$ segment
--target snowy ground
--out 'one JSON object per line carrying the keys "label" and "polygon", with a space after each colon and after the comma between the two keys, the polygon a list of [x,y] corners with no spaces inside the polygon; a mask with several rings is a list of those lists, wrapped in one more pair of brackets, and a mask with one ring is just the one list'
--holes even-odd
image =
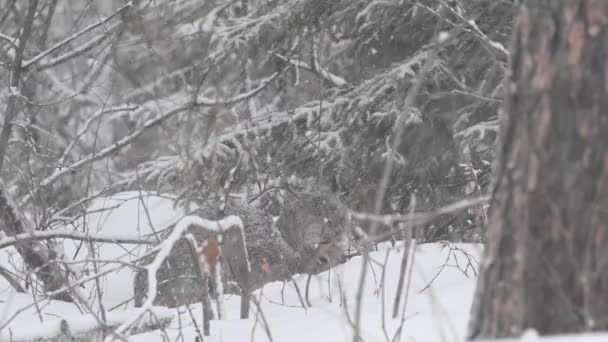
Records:
{"label": "snowy ground", "polygon": [[[479,252],[476,245],[456,245],[461,251],[451,251],[436,244],[418,246],[405,316],[400,308],[397,319],[391,317],[402,253],[402,248],[389,248],[373,253],[363,298],[363,335],[365,341],[387,341],[386,335],[391,342],[403,322],[401,341],[461,341],[464,335],[474,286],[474,272],[470,266],[465,275],[457,265],[464,271],[468,264],[468,258],[462,251],[476,256]],[[309,293],[310,307],[305,309],[302,305],[294,285],[278,283],[270,284],[255,294],[261,304],[261,311],[267,322],[271,337],[264,327],[263,318],[255,314],[256,308],[252,308],[252,319],[239,321],[239,298],[233,295],[227,299],[227,320],[211,322],[211,337],[205,341],[250,341],[253,333],[255,341],[352,341],[352,329],[348,317],[354,317],[357,289],[362,259],[358,257],[343,265],[316,277],[311,282]],[[133,341],[162,341],[162,336],[156,332],[132,337]],[[192,329],[184,329],[185,341],[193,341],[197,333]],[[306,277],[295,277],[301,293],[305,292]],[[182,317],[182,325],[192,324],[187,312]],[[200,305],[192,306],[195,317],[200,317]],[[177,321],[169,335],[178,334],[179,326]],[[452,255],[446,266],[441,269],[448,256]],[[387,265],[383,275],[382,265]]]}
{"label": "snowy ground", "polygon": [[[412,275],[405,308],[402,299],[398,317],[392,318],[393,305],[398,281],[403,250],[401,246],[393,247],[387,244],[371,254],[362,300],[362,333],[364,341],[463,341],[469,316],[481,248],[479,245],[463,244],[448,245],[432,244],[419,245],[416,250]],[[261,305],[253,305],[249,320],[239,320],[240,297],[226,296],[227,318],[221,321],[211,321],[211,336],[205,336],[203,341],[303,341],[352,341],[357,292],[362,266],[362,257],[355,257],[345,264],[312,278],[308,295],[309,304],[305,308],[306,276],[294,277],[301,296],[293,283],[272,283],[254,294]],[[126,236],[139,237],[164,228],[177,220],[183,213],[172,208],[172,199],[153,197],[138,198],[140,194],[131,192],[94,202],[91,208],[94,212],[86,216],[75,228],[87,227],[88,231],[121,234]],[[5,280],[0,278],[0,338],[29,337],[58,330],[60,318],[79,323],[72,326],[83,329],[94,324],[93,316],[83,316],[83,309],[71,304],[40,299],[13,291]],[[201,305],[197,304],[177,309],[159,309],[158,313],[165,316],[173,314],[175,318],[168,329],[130,336],[130,341],[194,341],[197,334],[196,326],[201,327]],[[132,312],[132,270],[124,268],[101,278],[102,298],[108,321],[121,319]],[[119,258],[124,261],[132,260],[143,253],[147,246],[97,244],[92,254],[89,245],[65,243],[66,256],[84,263],[74,264],[74,268],[83,277],[94,272],[93,265],[86,260],[94,258],[110,261]],[[0,250],[0,264],[13,272],[23,269],[13,247]],[[81,292],[92,304],[95,313],[99,313],[97,296],[92,282],[81,288]],[[116,263],[98,263],[97,271],[118,267]],[[536,340],[532,333],[522,340]],[[99,211],[103,208],[112,208],[108,211]]]}

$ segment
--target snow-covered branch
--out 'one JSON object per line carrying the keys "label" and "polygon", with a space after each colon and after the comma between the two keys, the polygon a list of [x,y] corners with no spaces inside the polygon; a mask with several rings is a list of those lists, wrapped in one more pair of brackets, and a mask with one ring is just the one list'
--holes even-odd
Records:
{"label": "snow-covered branch", "polygon": [[[46,246],[36,241],[30,241],[18,245],[17,250],[30,270],[36,270],[37,278],[43,283],[45,290],[51,291],[63,286],[67,280],[61,270],[55,265],[50,264],[52,255]],[[11,198],[3,181],[0,179],[0,220],[2,224],[1,229],[9,236],[15,236],[19,234],[33,232],[33,227]],[[34,0],[29,2],[29,6],[15,54],[15,60],[11,72],[10,90],[18,92],[21,80],[22,64],[23,53],[31,32],[38,2]],[[16,96],[9,96],[7,103],[2,130],[0,134],[0,170],[1,172],[11,132],[11,123],[18,113],[19,109],[16,102]],[[71,296],[63,294],[58,299],[71,300]]]}
{"label": "snow-covered branch", "polygon": [[390,225],[397,222],[414,224],[414,225],[426,223],[435,218],[442,215],[455,213],[476,206],[487,204],[491,197],[487,195],[470,199],[465,199],[442,207],[433,212],[427,212],[415,213],[404,215],[387,214],[387,215],[364,213],[353,211],[349,211],[349,213],[353,218],[364,221],[372,222],[376,222],[381,224]]}
{"label": "snow-covered branch", "polygon": [[[101,43],[108,38],[109,34],[106,32],[97,36],[78,47],[72,50],[54,58],[50,59],[45,59],[38,65],[37,70],[43,70],[55,66],[69,60],[73,58],[81,55],[86,52],[90,50]],[[107,30],[111,32],[111,29]]]}
{"label": "snow-covered branch", "polygon": [[0,39],[4,40],[8,42],[15,48],[17,47],[16,43],[16,39],[13,38],[9,36],[2,33],[0,33]]}
{"label": "snow-covered branch", "polygon": [[488,132],[497,132],[498,130],[499,124],[497,119],[493,119],[495,120],[483,121],[475,124],[455,134],[455,137],[469,137],[475,134],[478,134],[480,139],[484,138]]}
{"label": "snow-covered branch", "polygon": [[[86,283],[113,272],[119,271],[121,269],[125,267],[126,263],[120,262],[116,262],[120,265],[108,267],[101,269],[97,272],[83,277],[78,279],[78,280],[65,285],[53,291],[45,293],[47,296],[51,298],[65,293]],[[160,245],[153,248],[143,255],[136,258],[130,260],[130,263],[135,263],[140,261],[156,253],[160,250]],[[64,264],[67,262],[63,262]]]}
{"label": "snow-covered branch", "polygon": [[[168,257],[175,244],[184,234],[189,227],[194,225],[216,233],[221,234],[227,229],[233,226],[237,226],[243,232],[243,224],[240,218],[236,216],[228,216],[217,221],[207,220],[197,216],[184,216],[176,225],[174,229],[168,237],[161,243],[159,251],[150,265],[146,266],[148,281],[147,298],[145,302],[132,317],[121,324],[115,331],[119,334],[123,334],[140,320],[142,316],[152,308],[157,294],[157,284],[156,274],[163,263]],[[110,336],[105,341],[110,341],[114,338]]]}
{"label": "snow-covered branch", "polygon": [[[142,134],[148,129],[157,125],[169,118],[192,107],[191,105],[183,105],[154,118],[147,121],[137,130],[114,143],[104,148],[98,152],[85,156],[73,164],[61,168],[57,168],[50,176],[46,177],[32,193],[34,194],[54,183],[59,179],[67,174],[88,164],[95,161],[100,160],[108,156],[125,147]],[[32,194],[27,194],[19,203],[19,207],[21,208],[29,203],[32,199]]]}
{"label": "snow-covered branch", "polygon": [[319,55],[318,50],[316,44],[313,47],[313,52],[312,67],[313,71],[320,75],[323,79],[336,86],[339,87],[343,86],[347,84],[346,80],[341,77],[331,73],[327,70],[322,67],[319,61]]}
{"label": "snow-covered branch", "polygon": [[493,50],[499,53],[502,57],[506,59],[509,55],[509,51],[500,43],[492,40],[477,26],[474,20],[467,20],[460,12],[453,9],[452,7],[441,0],[437,0],[443,4],[446,9],[452,14],[457,17],[459,21],[471,29],[476,36],[484,43],[488,45]]}
{"label": "snow-covered branch", "polygon": [[133,111],[138,109],[140,107],[133,105],[127,105],[123,106],[119,106],[107,108],[101,110],[94,114],[89,117],[78,132],[75,137],[65,150],[58,163],[60,166],[64,163],[66,158],[69,154],[82,135],[88,130],[92,122],[96,119],[100,117],[105,114],[112,113],[127,111]]}
{"label": "snow-covered branch", "polygon": [[160,76],[149,83],[136,88],[135,90],[121,97],[122,101],[126,103],[131,103],[136,102],[140,103],[145,96],[152,97],[164,91],[168,88],[167,84],[175,83],[181,81],[186,73],[190,72],[194,69],[191,65],[183,68],[179,68],[168,73]]}
{"label": "snow-covered branch", "polygon": [[316,74],[333,86],[340,87],[348,83],[344,79],[337,75],[331,73],[321,67],[318,63],[317,59],[312,60],[316,63],[312,66],[305,62],[297,59],[289,58],[277,53],[272,54],[278,58],[292,65],[296,68],[300,68]]}
{"label": "snow-covered branch", "polygon": [[23,67],[27,68],[36,63],[46,56],[68,44],[74,40],[95,29],[103,25],[126,9],[133,7],[133,1],[130,1],[121,7],[108,17],[102,19],[96,23],[92,24],[62,40],[58,42],[46,50],[40,53],[31,59],[23,62]]}
{"label": "snow-covered branch", "polygon": [[440,13],[426,5],[420,3],[416,1],[408,1],[413,5],[424,9],[439,17],[450,24],[471,34],[478,40],[490,49],[490,50],[495,52],[501,60],[506,61],[509,56],[509,52],[502,44],[491,39],[477,26],[474,20],[465,18],[463,15],[441,0],[437,0],[443,5],[441,9],[447,10],[457,18],[460,24],[452,22]]}
{"label": "snow-covered branch", "polygon": [[28,241],[53,239],[56,238],[63,238],[67,239],[92,242],[113,243],[138,244],[153,244],[157,242],[157,239],[134,238],[117,234],[87,233],[75,231],[63,230],[56,230],[52,231],[47,231],[33,232],[18,234],[14,236],[5,238],[0,240],[0,249]]}
{"label": "snow-covered branch", "polygon": [[288,68],[285,68],[261,80],[259,86],[248,91],[244,93],[240,94],[228,99],[214,100],[207,98],[201,96],[197,98],[196,105],[201,106],[217,106],[234,104],[240,102],[245,101],[254,96],[264,89],[273,81],[284,71]]}
{"label": "snow-covered branch", "polygon": [[[259,86],[247,92],[235,96],[231,98],[219,100],[214,100],[203,97],[199,97],[195,103],[186,103],[154,118],[147,120],[139,129],[97,152],[85,156],[72,164],[61,168],[57,168],[50,176],[46,177],[32,193],[25,196],[19,203],[20,208],[28,204],[32,199],[32,195],[52,184],[65,175],[90,163],[105,158],[128,145],[150,128],[156,126],[177,114],[194,107],[217,106],[232,104],[244,101],[254,96],[264,89],[286,69],[283,69],[262,80]],[[142,110],[147,109],[142,107]]]}

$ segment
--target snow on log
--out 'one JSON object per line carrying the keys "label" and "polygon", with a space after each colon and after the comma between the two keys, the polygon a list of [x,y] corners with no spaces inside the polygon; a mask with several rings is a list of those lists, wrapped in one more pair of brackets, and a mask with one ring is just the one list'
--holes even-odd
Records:
{"label": "snow on log", "polygon": [[[60,319],[49,320],[39,323],[25,322],[22,324],[5,329],[0,332],[0,341],[22,342],[39,341],[98,341],[106,334],[112,334],[111,331],[129,319],[134,315],[134,310],[106,312],[106,322],[102,326],[97,318],[90,314]],[[147,331],[165,328],[171,322],[174,317],[174,311],[163,307],[151,307],[141,316],[136,333],[142,333]]]}
{"label": "snow on log", "polygon": [[[148,296],[145,303],[127,320],[120,325],[116,330],[119,335],[124,333],[137,323],[143,315],[153,307],[153,303],[156,298],[158,285],[156,277],[157,272],[163,263],[168,257],[176,242],[182,237],[189,227],[193,225],[202,227],[204,229],[215,232],[222,235],[228,227],[238,226],[243,233],[243,225],[242,221],[239,217],[231,215],[217,221],[207,220],[197,216],[192,215],[183,217],[176,225],[176,226],[169,236],[159,245],[160,249],[152,263],[147,266],[148,286]],[[112,341],[115,336],[108,336],[105,341]]]}

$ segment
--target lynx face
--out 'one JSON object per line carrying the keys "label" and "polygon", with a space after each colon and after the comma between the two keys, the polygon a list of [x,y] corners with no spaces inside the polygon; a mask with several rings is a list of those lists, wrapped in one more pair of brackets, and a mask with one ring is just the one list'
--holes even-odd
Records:
{"label": "lynx face", "polygon": [[319,245],[316,251],[316,260],[318,264],[324,267],[327,266],[331,267],[346,262],[346,256],[345,252],[348,246],[347,238],[345,234],[341,234],[339,238],[337,237],[330,241],[322,243]]}
{"label": "lynx face", "polygon": [[315,217],[314,222],[309,222],[300,227],[301,233],[301,242],[303,245],[303,257],[309,261],[305,271],[315,273],[345,262],[346,260],[346,252],[348,245],[348,236],[345,226],[345,221],[335,215],[329,219],[325,217]]}
{"label": "lynx face", "polygon": [[315,274],[345,262],[347,254],[350,229],[350,224],[346,208],[334,194],[323,192],[307,192],[297,193],[291,192],[282,195],[280,212],[274,223],[273,227],[290,247],[298,254],[298,260],[295,265],[291,265],[287,273],[304,273]]}

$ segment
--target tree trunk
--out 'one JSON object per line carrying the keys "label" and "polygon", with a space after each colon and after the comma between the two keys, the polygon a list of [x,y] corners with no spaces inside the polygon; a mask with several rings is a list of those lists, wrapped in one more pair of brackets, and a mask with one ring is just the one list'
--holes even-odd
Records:
{"label": "tree trunk", "polygon": [[[51,250],[40,241],[34,240],[24,240],[14,245],[30,271],[35,272],[36,276],[43,284],[45,292],[52,292],[60,289],[68,284],[68,279],[58,263],[54,262],[55,256],[55,252]],[[0,229],[10,237],[14,237],[18,234],[34,232],[32,228],[28,226],[25,217],[21,216],[16,206],[9,198],[5,185],[0,180],[0,220],[2,223]],[[68,290],[53,296],[53,299],[68,301],[73,301]]]}
{"label": "tree trunk", "polygon": [[608,329],[608,181],[608,2],[589,0],[529,0],[521,9],[515,24],[506,104],[501,125],[501,138],[492,207],[489,221],[486,260],[479,280],[469,333],[469,338],[482,338],[516,336],[529,327],[544,335],[569,332]]}

